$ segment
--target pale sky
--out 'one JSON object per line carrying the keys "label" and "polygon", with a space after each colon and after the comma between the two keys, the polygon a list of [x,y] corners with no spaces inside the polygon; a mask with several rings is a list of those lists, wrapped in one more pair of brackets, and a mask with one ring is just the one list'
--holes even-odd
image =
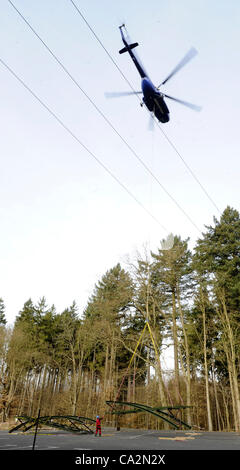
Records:
{"label": "pale sky", "polygon": [[[64,123],[77,137],[128,189],[166,229],[153,220],[129,195],[59,124],[0,63],[0,130],[0,215],[1,219],[0,268],[0,296],[5,301],[7,322],[13,323],[16,315],[30,297],[35,303],[43,296],[60,312],[75,300],[81,313],[95,284],[105,272],[119,262],[125,267],[126,255],[132,256],[146,244],[154,251],[170,232],[190,239],[191,249],[206,225],[212,224],[214,215],[219,218],[220,213],[203,191],[157,126],[153,133],[148,130],[149,115],[135,96],[108,100],[103,93],[111,91],[129,91],[129,87],[69,0],[11,0],[18,9],[125,140],[156,176],[161,183],[187,214],[188,219],[143,167],[54,60],[7,0],[0,0],[0,57]],[[132,40],[139,43],[138,54],[155,85],[159,84],[193,45],[199,54],[162,88],[163,92],[202,106],[200,114],[171,101],[166,101],[170,111],[170,122],[160,126],[222,213],[228,204],[239,211],[239,119],[240,99],[239,84],[240,4],[238,0],[148,0],[123,0],[116,2],[108,0],[75,0],[76,4],[121,70],[136,90],[140,89],[140,78],[129,56],[117,52],[123,47],[118,27],[124,20]]]}

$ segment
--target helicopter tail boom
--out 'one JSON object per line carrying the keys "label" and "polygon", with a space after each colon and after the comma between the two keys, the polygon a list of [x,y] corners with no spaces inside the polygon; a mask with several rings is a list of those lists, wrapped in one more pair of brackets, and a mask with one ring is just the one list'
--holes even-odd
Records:
{"label": "helicopter tail boom", "polygon": [[124,24],[119,27],[122,39],[123,42],[125,47],[118,52],[121,54],[128,52],[136,67],[142,79],[143,78],[147,76],[147,75],[144,69],[136,55],[132,50],[133,49],[139,45],[137,42],[129,44],[129,38],[128,36],[128,41],[125,37],[123,32],[123,28],[127,29],[126,28]]}

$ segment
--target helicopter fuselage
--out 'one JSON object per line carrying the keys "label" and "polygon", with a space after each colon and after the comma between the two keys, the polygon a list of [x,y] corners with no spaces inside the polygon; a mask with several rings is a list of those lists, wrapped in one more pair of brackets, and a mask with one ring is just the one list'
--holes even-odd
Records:
{"label": "helicopter fuselage", "polygon": [[141,85],[142,90],[143,94],[143,101],[146,106],[150,112],[153,112],[156,117],[160,122],[165,123],[169,121],[169,111],[161,93],[158,91],[150,79],[146,76],[142,78]]}

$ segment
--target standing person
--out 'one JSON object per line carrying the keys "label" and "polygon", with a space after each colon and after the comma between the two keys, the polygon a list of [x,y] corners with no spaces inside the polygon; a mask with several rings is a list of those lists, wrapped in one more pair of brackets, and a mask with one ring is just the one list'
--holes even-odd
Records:
{"label": "standing person", "polygon": [[97,414],[96,419],[96,431],[95,435],[96,437],[99,431],[99,436],[101,436],[101,420],[104,418],[100,418]]}

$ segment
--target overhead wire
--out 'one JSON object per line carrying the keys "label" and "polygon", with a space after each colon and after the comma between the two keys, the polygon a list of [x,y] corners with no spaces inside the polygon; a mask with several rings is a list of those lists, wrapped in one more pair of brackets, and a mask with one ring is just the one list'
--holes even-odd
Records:
{"label": "overhead wire", "polygon": [[[40,36],[25,17],[18,9],[11,0],[8,0],[9,4],[11,5],[21,18],[47,50],[50,54],[73,82],[88,100],[105,121],[118,136],[127,147],[133,155],[151,176],[185,216],[195,228],[199,233],[202,233],[200,229],[186,212],[177,201],[162,184],[159,179],[151,170],[142,159],[128,143],[126,140],[106,116],[96,104],[93,100],[86,92],[62,62],[50,48],[44,40]],[[107,54],[111,59],[123,77],[127,82],[134,92],[134,90],[130,83],[120,69],[114,60],[113,60],[105,47],[95,34],[88,22],[84,19],[88,26]],[[81,16],[84,18],[78,8],[72,0],[70,0]]]}
{"label": "overhead wire", "polygon": [[219,213],[221,213],[220,209],[218,207],[214,201],[205,188],[195,174],[187,163],[182,156],[178,150],[175,145],[170,139],[164,130],[163,130],[158,121],[157,122],[155,118],[155,122],[156,122],[158,127],[168,142],[172,147],[181,160],[192,176],[201,188],[202,190],[210,201],[212,203]]}
{"label": "overhead wire", "polygon": [[[212,203],[219,213],[222,213],[218,207],[203,185],[183,157],[179,151],[176,146],[168,136],[167,134],[162,128],[157,120],[152,117],[157,124],[158,128],[176,153],[192,176],[205,194],[208,199]],[[123,78],[132,90],[136,96],[141,103],[141,99],[136,92],[136,91],[129,81],[123,73],[118,65],[93,29],[74,1],[75,0],[69,0],[72,4],[75,9],[81,17],[92,33],[98,42],[104,50],[114,65],[118,70]]]}
{"label": "overhead wire", "polygon": [[125,75],[120,68],[107,49],[102,42],[84,16],[81,12],[80,10],[73,0],[70,0],[73,6],[86,24],[96,39],[104,50],[107,55],[127,83],[134,93],[136,93],[135,90]]}
{"label": "overhead wire", "polygon": [[71,130],[56,114],[30,87],[26,84],[8,64],[0,57],[0,62],[17,80],[21,84],[48,112],[72,137],[77,143],[81,145],[84,150],[114,179],[138,204],[152,219],[160,225],[163,230],[168,231],[160,222],[136,197],[127,187],[96,155],[96,154],[91,151]]}

